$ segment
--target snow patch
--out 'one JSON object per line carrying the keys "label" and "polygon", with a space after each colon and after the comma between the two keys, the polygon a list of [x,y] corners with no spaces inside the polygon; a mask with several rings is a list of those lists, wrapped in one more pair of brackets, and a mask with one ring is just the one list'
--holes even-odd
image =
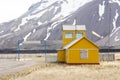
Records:
{"label": "snow patch", "polygon": [[47,40],[49,37],[51,33],[52,27],[51,26],[47,28],[47,34],[45,39],[43,40]]}
{"label": "snow patch", "polygon": [[52,23],[50,27],[47,28],[47,34],[44,40],[47,40],[48,39],[50,35],[52,30],[59,24],[67,19],[68,18],[61,18],[63,17],[59,18],[56,22]]}
{"label": "snow patch", "polygon": [[120,40],[117,35],[114,39],[116,42]]}
{"label": "snow patch", "polygon": [[59,21],[54,22],[51,26],[53,30],[59,23]]}
{"label": "snow patch", "polygon": [[117,27],[110,35],[110,37],[114,35],[112,34],[115,34],[120,28],[120,27]]}
{"label": "snow patch", "polygon": [[55,7],[54,13],[53,13],[54,15],[57,11],[59,7]]}
{"label": "snow patch", "polygon": [[33,33],[37,32],[36,31],[36,29],[33,29]]}
{"label": "snow patch", "polygon": [[20,30],[20,25],[18,25],[17,29],[14,30],[14,32],[16,32]]}
{"label": "snow patch", "polygon": [[38,18],[42,16],[46,11],[45,9],[44,11],[42,11],[34,15],[28,15],[26,18],[26,20],[29,20],[34,18]]}
{"label": "snow patch", "polygon": [[109,3],[117,3],[120,7],[120,0],[110,0]]}
{"label": "snow patch", "polygon": [[0,36],[0,38],[3,38],[8,36],[12,34],[10,33]]}
{"label": "snow patch", "polygon": [[70,16],[65,17],[65,18],[61,16],[59,17],[61,18],[57,18],[59,19],[55,22],[51,24],[51,26],[53,29],[59,24],[69,18]]}
{"label": "snow patch", "polygon": [[21,23],[20,26],[25,25],[28,21],[27,17],[26,16],[25,18],[23,18]]}
{"label": "snow patch", "polygon": [[59,14],[55,15],[51,20],[51,21],[58,20],[61,22],[62,22],[69,18],[70,17],[72,16],[70,15],[66,16],[62,16],[60,12]]}
{"label": "snow patch", "polygon": [[40,25],[43,23],[39,21],[37,24]]}
{"label": "snow patch", "polygon": [[61,14],[62,16],[66,16],[77,10],[79,8],[83,6],[89,2],[94,1],[92,0],[69,0],[68,3],[66,3],[64,2],[61,6]]}
{"label": "snow patch", "polygon": [[74,19],[73,25],[76,25],[76,19]]}
{"label": "snow patch", "polygon": [[105,11],[105,2],[104,0],[102,4],[103,5],[99,4],[99,17],[100,15],[99,22],[102,18],[104,17],[102,17]]}
{"label": "snow patch", "polygon": [[57,14],[50,20],[61,19],[61,14],[59,14],[61,13]]}
{"label": "snow patch", "polygon": [[37,10],[33,10],[35,11],[31,13],[35,14],[37,12],[38,12],[46,8],[55,2],[59,0],[47,0],[45,1],[37,8],[35,9]]}
{"label": "snow patch", "polygon": [[113,28],[112,33],[116,28],[116,23],[117,19],[119,16],[118,10],[116,10],[116,14],[113,20]]}
{"label": "snow patch", "polygon": [[4,32],[3,29],[1,32],[0,30],[0,34]]}
{"label": "snow patch", "polygon": [[22,19],[21,24],[18,25],[17,29],[14,30],[14,32],[19,31],[21,26],[25,25],[28,21],[27,17],[26,17]]}
{"label": "snow patch", "polygon": [[43,40],[47,40],[49,37],[51,33],[47,33],[47,35],[45,39]]}
{"label": "snow patch", "polygon": [[15,26],[11,28],[11,31],[14,31],[16,28],[16,26]]}
{"label": "snow patch", "polygon": [[30,32],[23,38],[25,42],[26,40],[27,42],[27,38],[31,35],[31,32]]}
{"label": "snow patch", "polygon": [[47,34],[45,39],[43,40],[47,40],[49,37],[51,33],[52,29],[53,29],[57,26],[59,22],[57,21],[53,23],[52,23],[50,27],[47,28]]}
{"label": "snow patch", "polygon": [[[23,18],[21,23],[22,24],[18,25],[17,29],[14,30],[15,32],[19,30],[20,30],[21,26],[25,25],[30,19],[37,18],[41,17],[46,11],[47,10],[43,11],[37,14],[33,15],[28,15],[27,17]],[[40,22],[39,23],[40,25]]]}

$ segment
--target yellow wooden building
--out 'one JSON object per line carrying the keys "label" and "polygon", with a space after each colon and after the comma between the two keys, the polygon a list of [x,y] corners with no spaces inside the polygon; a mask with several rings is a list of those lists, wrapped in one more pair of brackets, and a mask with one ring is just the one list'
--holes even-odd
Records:
{"label": "yellow wooden building", "polygon": [[78,38],[85,37],[86,37],[86,27],[83,25],[63,25],[62,36],[62,47],[66,46],[67,44]]}
{"label": "yellow wooden building", "polygon": [[88,39],[87,40],[86,33],[86,27],[83,25],[63,25],[62,40],[62,44],[63,48],[60,50],[58,50],[58,62],[64,62],[70,64],[77,64],[75,63],[82,64],[86,63],[89,64],[89,63],[98,64],[99,62],[99,47],[93,43],[93,42]]}

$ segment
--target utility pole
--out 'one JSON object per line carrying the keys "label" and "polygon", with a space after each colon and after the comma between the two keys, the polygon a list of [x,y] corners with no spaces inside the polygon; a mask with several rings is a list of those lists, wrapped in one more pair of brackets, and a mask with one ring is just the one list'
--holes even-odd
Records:
{"label": "utility pole", "polygon": [[109,7],[108,5],[109,9],[109,29],[108,42],[108,50],[110,53],[110,35],[111,31],[110,33],[111,23],[111,6],[108,1]]}
{"label": "utility pole", "polygon": [[43,40],[44,48],[45,60],[46,63],[46,52],[47,54],[46,47],[46,40]]}
{"label": "utility pole", "polygon": [[109,18],[109,25],[107,26],[109,26],[108,39],[108,59],[109,57],[108,62],[110,59],[110,35],[111,31],[110,33],[111,23],[111,6],[109,2],[108,0],[108,7],[109,15],[108,13],[109,17],[108,20]]}
{"label": "utility pole", "polygon": [[18,62],[20,59],[20,40],[18,40]]}

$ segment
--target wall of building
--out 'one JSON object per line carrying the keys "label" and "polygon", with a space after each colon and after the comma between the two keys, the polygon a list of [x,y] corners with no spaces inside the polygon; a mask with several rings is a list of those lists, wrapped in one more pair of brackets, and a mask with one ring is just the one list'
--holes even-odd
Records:
{"label": "wall of building", "polygon": [[58,62],[65,62],[66,57],[65,54],[66,56],[65,50],[58,50]]}
{"label": "wall of building", "polygon": [[[83,34],[83,37],[86,37],[86,31],[82,30],[63,30],[62,35],[63,35],[62,38],[62,47],[66,46],[68,44],[74,40],[76,39],[76,34],[79,32]],[[65,34],[67,33],[72,33],[73,37],[71,38],[65,38]]]}
{"label": "wall of building", "polygon": [[94,49],[96,50],[92,49],[94,50],[91,49],[88,49],[88,58],[86,59],[81,59],[81,55],[80,50],[82,49],[78,49],[74,50],[76,49],[72,50],[74,49],[69,49],[68,51],[67,60],[66,58],[67,61],[65,62],[70,63],[99,63],[99,56],[98,52],[99,54],[98,50]]}
{"label": "wall of building", "polygon": [[[67,57],[66,62],[69,63],[99,63],[99,48],[91,42],[85,38],[82,38],[81,40],[74,44],[68,49],[67,53]],[[88,58],[86,59],[81,59],[81,50],[87,50],[88,54]]]}

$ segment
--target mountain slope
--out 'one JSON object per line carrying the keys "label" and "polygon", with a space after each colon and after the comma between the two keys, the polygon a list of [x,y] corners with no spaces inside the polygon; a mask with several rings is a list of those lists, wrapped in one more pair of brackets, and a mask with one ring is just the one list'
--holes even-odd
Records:
{"label": "mountain slope", "polygon": [[[119,44],[117,43],[120,42],[120,38],[119,33],[120,32],[119,28],[120,24],[119,25],[120,17],[119,19],[120,9],[120,1],[118,0],[86,0],[82,1],[78,0],[41,0],[41,1],[37,3],[32,5],[25,14],[24,14],[17,19],[6,23],[0,24],[0,42],[1,40],[0,47],[2,49],[9,48],[13,49],[17,49],[17,43],[20,39],[22,48],[35,49],[35,45],[33,48],[32,45],[25,44],[27,45],[22,44],[23,42],[32,40],[35,41],[39,41],[43,40],[52,41],[51,46],[48,45],[48,48],[53,49],[62,47],[61,46],[61,37],[62,25],[66,24],[73,25],[73,24],[80,25],[86,25],[87,29],[87,34],[88,38],[95,42],[100,46],[114,46],[112,47],[118,46],[117,48],[119,48]],[[96,37],[96,36],[92,34],[93,31],[100,35],[100,37]],[[58,44],[56,48],[54,43]],[[109,35],[110,32],[110,38],[108,37]],[[38,45],[37,48],[38,49],[39,49]]]}

